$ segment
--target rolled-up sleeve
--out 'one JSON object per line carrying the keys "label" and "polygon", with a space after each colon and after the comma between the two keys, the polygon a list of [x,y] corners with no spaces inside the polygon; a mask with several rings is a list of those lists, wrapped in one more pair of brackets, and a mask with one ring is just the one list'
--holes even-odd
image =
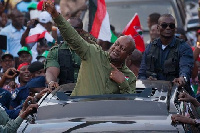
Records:
{"label": "rolled-up sleeve", "polygon": [[67,41],[69,46],[70,46],[71,49],[75,51],[77,55],[79,55],[82,60],[83,58],[83,60],[87,58],[86,56],[87,52],[88,51],[91,44],[87,43],[76,31],[70,24],[69,22],[64,19],[60,14],[58,17],[54,18],[54,21],[57,25],[59,29],[61,34],[65,41]]}

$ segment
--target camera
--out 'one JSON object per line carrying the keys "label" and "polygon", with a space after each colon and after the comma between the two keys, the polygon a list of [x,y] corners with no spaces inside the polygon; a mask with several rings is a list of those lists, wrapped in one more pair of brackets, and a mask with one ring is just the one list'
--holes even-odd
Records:
{"label": "camera", "polygon": [[13,75],[16,73],[18,74],[15,76],[19,75],[19,71],[12,72],[14,71],[10,70],[8,73],[8,75],[12,76]]}

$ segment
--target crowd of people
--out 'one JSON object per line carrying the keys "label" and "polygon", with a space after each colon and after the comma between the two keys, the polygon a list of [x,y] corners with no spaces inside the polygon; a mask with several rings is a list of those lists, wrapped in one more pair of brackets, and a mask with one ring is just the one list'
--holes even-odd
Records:
{"label": "crowd of people", "polygon": [[[131,94],[136,92],[136,80],[167,80],[183,88],[188,92],[179,94],[180,101],[190,102],[199,110],[200,105],[199,101],[200,87],[194,88],[193,83],[197,80],[199,84],[199,63],[198,59],[200,52],[200,35],[197,33],[197,45],[192,49],[183,29],[177,29],[175,23],[175,18],[170,14],[151,13],[147,19],[151,39],[147,42],[145,51],[141,52],[136,49],[134,40],[131,36],[123,35],[118,36],[118,38],[113,44],[109,42],[104,42],[95,38],[89,33],[83,30],[83,25],[82,21],[79,17],[79,11],[84,10],[83,6],[72,13],[63,14],[62,8],[59,14],[58,5],[51,0],[33,2],[30,0],[22,0],[10,11],[8,1],[1,0],[0,5],[0,36],[6,37],[7,42],[6,49],[1,49],[0,96],[0,132],[15,132],[22,121],[28,115],[33,113],[33,109],[38,107],[37,102],[45,93],[48,93],[62,85],[71,84],[69,90],[72,91],[71,96],[95,95],[112,94]],[[199,126],[200,121],[181,115],[172,115],[172,121]],[[33,104],[27,104],[29,100]]]}

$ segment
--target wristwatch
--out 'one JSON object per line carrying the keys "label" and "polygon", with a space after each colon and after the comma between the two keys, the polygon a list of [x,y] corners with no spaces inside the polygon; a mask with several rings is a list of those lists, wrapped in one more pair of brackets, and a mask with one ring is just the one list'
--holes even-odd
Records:
{"label": "wristwatch", "polygon": [[186,76],[183,76],[185,82],[187,82],[188,81]]}

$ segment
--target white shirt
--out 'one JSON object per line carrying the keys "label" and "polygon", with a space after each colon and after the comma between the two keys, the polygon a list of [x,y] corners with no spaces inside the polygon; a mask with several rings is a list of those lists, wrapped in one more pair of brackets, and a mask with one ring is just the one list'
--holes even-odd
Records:
{"label": "white shirt", "polygon": [[20,43],[22,35],[24,32],[26,28],[27,27],[23,27],[19,30],[18,30],[11,24],[5,27],[1,30],[0,35],[4,35],[7,36],[7,51],[13,55],[14,57],[18,57],[18,54],[17,54],[21,47],[22,47]]}

